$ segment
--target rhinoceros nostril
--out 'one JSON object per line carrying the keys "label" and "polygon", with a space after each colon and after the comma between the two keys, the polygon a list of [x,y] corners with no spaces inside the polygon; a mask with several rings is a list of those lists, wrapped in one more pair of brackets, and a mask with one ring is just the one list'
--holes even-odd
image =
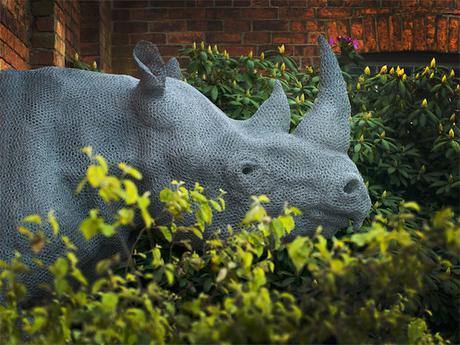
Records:
{"label": "rhinoceros nostril", "polygon": [[343,189],[346,194],[351,194],[355,192],[355,191],[359,189],[359,185],[360,181],[358,179],[354,178],[350,180],[349,180]]}

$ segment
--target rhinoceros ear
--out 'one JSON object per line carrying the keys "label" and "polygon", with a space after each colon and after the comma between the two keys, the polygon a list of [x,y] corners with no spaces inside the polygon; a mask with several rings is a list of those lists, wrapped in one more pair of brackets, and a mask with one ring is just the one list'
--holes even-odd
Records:
{"label": "rhinoceros ear", "polygon": [[182,76],[179,63],[176,58],[171,58],[165,66],[166,74],[167,77],[173,78],[181,80],[182,78]]}
{"label": "rhinoceros ear", "polygon": [[134,60],[139,70],[140,76],[140,82],[139,86],[142,90],[144,92],[156,94],[162,94],[164,90],[166,77],[166,71],[163,60],[157,47],[153,43],[146,41],[141,41],[136,44],[133,53]]}
{"label": "rhinoceros ear", "polygon": [[244,125],[255,131],[286,132],[289,132],[290,120],[290,107],[285,93],[279,80],[276,80],[271,96],[262,104],[254,115],[249,119],[245,121]]}
{"label": "rhinoceros ear", "polygon": [[350,113],[350,105],[344,80],[337,60],[333,52],[326,39],[322,35],[318,39],[320,50],[320,77],[319,92],[316,100],[313,106],[302,121],[297,127],[294,134],[308,141],[312,141],[323,146],[337,151],[346,153],[349,146],[350,126],[348,120]]}

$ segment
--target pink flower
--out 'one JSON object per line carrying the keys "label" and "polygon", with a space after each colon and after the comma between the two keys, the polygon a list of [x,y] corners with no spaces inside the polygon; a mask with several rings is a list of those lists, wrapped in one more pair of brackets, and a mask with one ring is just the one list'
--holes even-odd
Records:
{"label": "pink flower", "polygon": [[330,37],[329,40],[329,44],[332,46],[336,44],[336,42],[334,38],[332,37]]}
{"label": "pink flower", "polygon": [[354,49],[358,49],[359,47],[359,43],[357,39],[353,39],[353,45]]}

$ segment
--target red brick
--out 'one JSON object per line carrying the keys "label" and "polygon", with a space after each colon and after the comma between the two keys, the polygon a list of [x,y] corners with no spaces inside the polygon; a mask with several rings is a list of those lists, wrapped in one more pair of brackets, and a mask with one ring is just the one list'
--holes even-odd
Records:
{"label": "red brick", "polygon": [[117,0],[113,0],[113,7],[116,8],[133,8],[135,7],[140,8],[144,8],[149,6],[149,2],[147,1],[127,0],[123,1]]}
{"label": "red brick", "polygon": [[92,55],[98,55],[99,53],[99,43],[81,43],[81,50],[85,52],[85,55],[91,54]]}
{"label": "red brick", "polygon": [[278,13],[278,9],[276,8],[246,8],[241,10],[240,14],[241,18],[268,19],[277,19]]}
{"label": "red brick", "polygon": [[188,22],[188,31],[222,31],[223,29],[223,22],[219,20],[220,21],[204,20],[194,20]]}
{"label": "red brick", "polygon": [[290,31],[297,32],[301,32],[305,31],[305,22],[301,21],[291,21],[290,24]]}
{"label": "red brick", "polygon": [[46,16],[44,17],[36,17],[35,20],[35,30],[42,32],[50,32],[54,30],[55,20],[52,16]]}
{"label": "red brick", "polygon": [[310,20],[308,21],[306,21],[306,30],[309,31],[317,31],[318,29],[318,23],[316,21]]}
{"label": "red brick", "polygon": [[352,32],[351,36],[356,39],[362,39],[363,37],[363,24],[361,19],[353,19],[352,21],[351,28]]}
{"label": "red brick", "polygon": [[205,13],[206,13],[204,8],[182,8],[178,9],[170,9],[169,12],[169,18],[174,19],[200,19],[205,18]]}
{"label": "red brick", "polygon": [[327,6],[328,5],[330,7],[339,7],[343,6],[344,2],[343,0],[328,0]]}
{"label": "red brick", "polygon": [[435,50],[436,48],[436,40],[435,42],[436,34],[436,29],[435,16],[431,15],[427,16],[426,17],[426,42],[427,50]]}
{"label": "red brick", "polygon": [[256,31],[287,31],[289,26],[289,22],[284,20],[261,20],[257,21],[253,21],[253,30]]}
{"label": "red brick", "polygon": [[338,35],[337,29],[337,25],[335,21],[329,21],[325,23],[326,27],[326,31],[327,37],[337,37]]}
{"label": "red brick", "polygon": [[[381,6],[384,7],[400,7],[401,4],[400,3],[405,1],[407,0],[400,0],[402,1],[396,0],[381,0]],[[413,0],[409,0],[411,1]]]}
{"label": "red brick", "polygon": [[420,7],[425,8],[431,8],[433,4],[433,0],[420,0],[419,3]]}
{"label": "red brick", "polygon": [[374,51],[376,51],[377,47],[375,28],[374,18],[369,16],[364,18],[363,18],[364,40],[364,47],[363,47],[365,52]]}
{"label": "red brick", "polygon": [[250,21],[236,20],[230,19],[226,19],[224,22],[224,31],[227,32],[246,32],[251,30],[251,25]]}
{"label": "red brick", "polygon": [[390,34],[390,39],[392,50],[398,51],[402,49],[402,38],[403,40],[402,31],[402,25],[401,18],[397,16],[391,16],[389,25],[390,24],[389,28]]}
{"label": "red brick", "polygon": [[449,52],[454,53],[459,53],[459,18],[451,17],[450,16],[449,23]]}
{"label": "red brick", "polygon": [[389,51],[391,46],[390,42],[389,33],[389,28],[388,17],[379,17],[377,20],[377,24],[378,42],[380,50],[381,51]]}
{"label": "red brick", "polygon": [[418,5],[418,1],[416,0],[405,0],[400,2],[400,7],[416,7]]}
{"label": "red brick", "polygon": [[246,32],[243,37],[243,41],[244,43],[257,44],[263,44],[270,43],[271,41],[271,33],[267,32]]}
{"label": "red brick", "polygon": [[239,18],[240,14],[240,9],[230,9],[224,8],[226,9],[220,8],[206,8],[206,13],[205,11],[206,18],[213,19],[211,20],[230,18]]}
{"label": "red brick", "polygon": [[218,7],[231,7],[233,4],[232,0],[215,0],[215,6]]}
{"label": "red brick", "polygon": [[44,33],[33,33],[32,36],[31,41],[32,47],[37,48],[42,48],[53,49],[55,44],[55,37],[54,33],[48,33],[42,32]]}
{"label": "red brick", "polygon": [[268,0],[251,0],[251,7],[266,7],[270,6],[270,1]]}
{"label": "red brick", "polygon": [[167,9],[133,9],[129,10],[129,18],[132,20],[151,20],[164,19],[168,18],[168,13],[169,13]]}
{"label": "red brick", "polygon": [[149,31],[152,32],[173,32],[178,31],[176,32],[186,31],[187,29],[187,23],[184,21],[171,21],[167,20],[169,21],[158,21],[150,22],[149,25]]}
{"label": "red brick", "polygon": [[138,34],[130,34],[129,37],[129,43],[131,44],[135,44],[139,41],[144,40],[152,42],[156,44],[165,44],[166,42],[166,34],[164,33],[142,33]]}
{"label": "red brick", "polygon": [[251,5],[251,1],[249,0],[234,0],[234,7],[249,7]]}
{"label": "red brick", "polygon": [[184,44],[190,44],[193,42],[199,41],[203,41],[204,39],[204,34],[199,32],[178,32],[176,33],[168,33],[167,35],[167,39],[168,43],[179,44],[183,43]]}
{"label": "red brick", "polygon": [[279,18],[282,19],[286,18],[287,19],[307,19],[314,18],[314,9],[312,8],[302,8],[280,7],[279,10]]}
{"label": "red brick", "polygon": [[349,21],[347,20],[338,20],[336,21],[337,27],[337,31],[339,35],[346,36],[350,36]]}
{"label": "red brick", "polygon": [[414,26],[415,46],[415,50],[420,51],[422,51],[426,50],[426,31],[425,18],[421,16],[418,16],[414,18]]}
{"label": "red brick", "polygon": [[249,54],[250,51],[254,51],[253,52],[256,50],[254,46],[237,46],[233,45],[231,46],[220,46],[220,49],[221,51],[226,50],[232,56],[236,56],[245,55]]}
{"label": "red brick", "polygon": [[389,8],[360,8],[358,9],[354,9],[353,14],[354,12],[354,16],[377,15],[375,14],[388,14],[392,13],[393,10]]}
{"label": "red brick", "polygon": [[307,42],[310,44],[316,44],[318,37],[322,34],[319,32],[309,32]]}
{"label": "red brick", "polygon": [[206,38],[209,43],[241,43],[241,34],[239,33],[206,33]]}
{"label": "red brick", "polygon": [[441,8],[441,9],[454,8],[455,6],[455,4],[453,0],[435,0],[434,7]]}
{"label": "red brick", "polygon": [[437,20],[437,51],[444,52],[448,51],[447,40],[447,19],[444,17],[438,17]]}
{"label": "red brick", "polygon": [[404,17],[402,23],[403,23],[402,28],[403,28],[402,33],[402,38],[403,36],[402,43],[402,50],[411,50],[413,46],[413,21],[412,17]]}
{"label": "red brick", "polygon": [[310,0],[308,4],[309,4],[309,7],[326,7],[327,5],[327,0]]}
{"label": "red brick", "polygon": [[317,13],[319,18],[338,18],[349,17],[353,14],[352,13],[351,9],[345,8],[320,8]]}
{"label": "red brick", "polygon": [[274,33],[272,37],[272,42],[278,44],[302,44],[307,43],[307,35],[303,33]]}
{"label": "red brick", "polygon": [[119,33],[138,33],[147,32],[148,28],[148,26],[147,22],[117,22],[115,23],[114,24],[114,32]]}

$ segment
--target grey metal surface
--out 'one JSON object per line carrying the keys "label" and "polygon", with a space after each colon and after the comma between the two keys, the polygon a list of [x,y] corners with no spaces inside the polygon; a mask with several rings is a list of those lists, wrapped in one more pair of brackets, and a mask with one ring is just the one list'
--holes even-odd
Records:
{"label": "grey metal surface", "polygon": [[[321,58],[321,90],[313,108],[293,133],[288,133],[290,115],[288,102],[280,83],[276,82],[272,95],[249,121],[237,121],[229,118],[204,96],[190,85],[177,79],[181,75],[175,59],[164,65],[156,47],[149,42],[139,42],[134,51],[135,60],[141,72],[141,80],[132,77],[50,67],[29,71],[1,71],[0,76],[0,206],[1,225],[0,260],[10,260],[16,251],[23,252],[25,261],[32,267],[32,272],[22,277],[32,295],[38,292],[38,283],[50,281],[50,275],[33,264],[28,240],[16,230],[20,218],[32,213],[45,215],[49,209],[55,209],[63,234],[68,235],[78,247],[78,256],[85,272],[90,272],[98,260],[121,250],[120,239],[108,239],[98,236],[87,242],[77,228],[90,208],[100,208],[105,215],[110,211],[98,200],[94,192],[86,188],[77,198],[75,188],[84,175],[88,162],[80,152],[81,147],[90,145],[107,159],[113,170],[119,161],[129,162],[145,174],[140,190],[150,190],[154,197],[174,179],[193,183],[198,180],[209,192],[218,192],[219,188],[228,191],[226,212],[216,216],[214,225],[207,232],[220,226],[224,238],[226,225],[241,219],[248,208],[251,195],[267,194],[271,199],[268,209],[273,212],[281,210],[285,201],[300,208],[303,212],[293,236],[312,233],[319,224],[323,225],[326,235],[330,236],[351,219],[359,226],[369,211],[370,199],[356,166],[348,157],[350,107],[343,79],[335,57],[324,38],[320,38]],[[37,256],[47,264],[52,263],[64,250],[60,241],[52,240]],[[155,197],[151,207],[154,216],[162,207]],[[121,236],[125,241],[131,232],[127,230]],[[51,229],[46,229],[48,237],[52,239]]]}

